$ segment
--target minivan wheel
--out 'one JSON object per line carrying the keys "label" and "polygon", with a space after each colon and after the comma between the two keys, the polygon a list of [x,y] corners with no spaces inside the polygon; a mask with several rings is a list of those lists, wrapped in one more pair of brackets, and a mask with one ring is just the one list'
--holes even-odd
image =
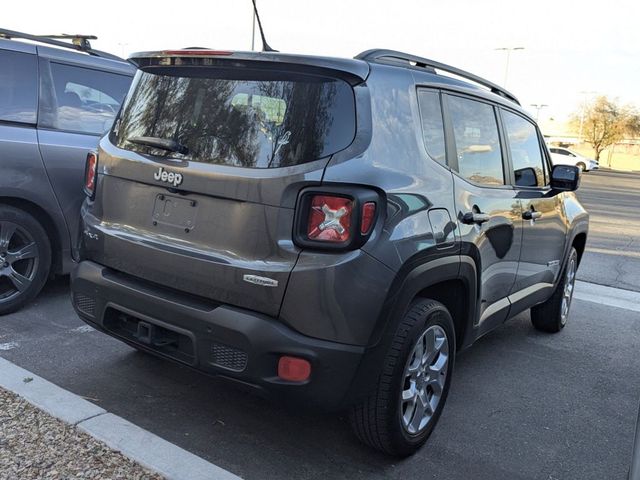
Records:
{"label": "minivan wheel", "polygon": [[531,320],[534,327],[541,331],[552,333],[558,332],[564,328],[567,322],[574,290],[578,263],[578,258],[576,249],[571,247],[561,278],[551,297],[545,302],[536,306],[531,309]]}
{"label": "minivan wheel", "polygon": [[0,315],[9,313],[17,310],[35,297],[41,290],[48,276],[51,262],[51,248],[47,234],[39,222],[30,214],[20,209],[9,206],[0,205]]}
{"label": "minivan wheel", "polygon": [[353,429],[360,440],[372,447],[392,455],[405,456],[413,454],[424,444],[436,425],[445,403],[450,385],[455,353],[455,338],[452,318],[445,306],[435,300],[421,299],[412,304],[396,331],[383,365],[382,371],[375,389],[366,401],[352,408],[350,418]]}

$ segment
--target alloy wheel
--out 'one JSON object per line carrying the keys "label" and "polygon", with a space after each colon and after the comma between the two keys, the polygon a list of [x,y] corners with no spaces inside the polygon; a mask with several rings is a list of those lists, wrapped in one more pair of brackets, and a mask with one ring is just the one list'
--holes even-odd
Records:
{"label": "alloy wheel", "polygon": [[565,276],[563,294],[561,306],[561,325],[564,326],[567,321],[573,294],[575,284],[577,265],[576,256],[572,255],[569,260],[566,271]]}
{"label": "alloy wheel", "polygon": [[404,382],[401,397],[401,408],[402,426],[409,435],[417,435],[425,429],[433,417],[441,400],[446,381],[450,351],[448,338],[443,328],[438,325],[432,325],[418,339],[410,355],[403,374]]}
{"label": "alloy wheel", "polygon": [[32,235],[18,224],[7,221],[0,221],[0,302],[9,301],[27,290],[35,279],[38,269],[39,258],[37,245]]}

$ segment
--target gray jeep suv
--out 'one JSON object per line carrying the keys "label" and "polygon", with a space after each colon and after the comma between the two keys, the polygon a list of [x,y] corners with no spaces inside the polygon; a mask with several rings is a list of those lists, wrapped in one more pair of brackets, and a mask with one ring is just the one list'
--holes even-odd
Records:
{"label": "gray jeep suv", "polygon": [[530,308],[534,327],[551,333],[561,330],[567,321],[576,271],[587,239],[588,215],[575,198],[580,172],[574,166],[552,166],[540,129],[509,92],[472,74],[430,60],[388,50],[369,50],[352,59],[191,49],[137,54],[132,59],[140,68],[113,127],[87,159],[86,200],[82,209],[81,261],[72,274],[72,301],[79,316],[92,326],[139,349],[224,378],[294,405],[350,410],[353,427],[361,441],[394,455],[409,455],[426,441],[443,409],[451,381],[455,353],[518,313]]}
{"label": "gray jeep suv", "polygon": [[[77,241],[78,216],[83,198],[82,189],[86,155],[87,150],[96,147],[99,137],[110,127],[130,84],[135,68],[118,57],[92,49],[85,36],[67,36],[76,43],[0,29],[0,315],[16,310],[38,294],[50,273],[68,273],[72,267],[71,245]],[[25,39],[35,43],[14,40]]]}

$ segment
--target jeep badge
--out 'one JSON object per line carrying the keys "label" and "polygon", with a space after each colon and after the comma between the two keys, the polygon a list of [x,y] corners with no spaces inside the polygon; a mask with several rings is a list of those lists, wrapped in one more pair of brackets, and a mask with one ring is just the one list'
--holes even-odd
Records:
{"label": "jeep badge", "polygon": [[179,186],[182,182],[183,178],[182,174],[178,173],[168,172],[162,167],[160,167],[157,172],[153,175],[154,179],[160,181],[171,184],[175,187]]}

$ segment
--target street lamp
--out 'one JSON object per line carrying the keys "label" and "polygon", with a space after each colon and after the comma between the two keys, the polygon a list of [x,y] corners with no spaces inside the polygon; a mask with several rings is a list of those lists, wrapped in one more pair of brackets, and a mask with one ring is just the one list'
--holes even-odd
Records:
{"label": "street lamp", "polygon": [[500,51],[505,51],[506,53],[506,64],[505,69],[504,80],[503,84],[506,89],[507,84],[509,68],[510,60],[510,55],[512,51],[523,50],[524,50],[524,47],[498,47],[500,48],[495,48],[495,50]]}
{"label": "street lamp", "polygon": [[545,107],[549,107],[548,106],[547,104],[530,104],[530,106],[534,107],[536,110],[536,123],[538,123],[540,110]]}

